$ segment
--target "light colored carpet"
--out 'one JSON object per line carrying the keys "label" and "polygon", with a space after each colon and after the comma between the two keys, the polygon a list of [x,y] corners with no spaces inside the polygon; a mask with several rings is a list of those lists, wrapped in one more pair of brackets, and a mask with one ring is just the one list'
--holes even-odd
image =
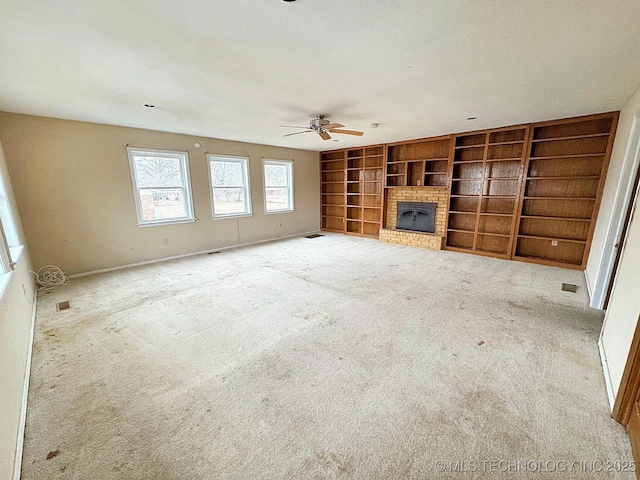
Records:
{"label": "light colored carpet", "polygon": [[[297,238],[72,280],[69,286],[39,297],[22,478],[235,479],[549,478],[635,478],[631,472],[593,473],[609,463],[633,460],[624,429],[610,418],[597,346],[602,314],[588,308],[582,272],[447,252],[437,252],[383,243],[375,240],[330,234],[316,239]],[[561,291],[562,281],[580,285],[576,294]],[[55,303],[69,299],[72,309],[56,313]]]}

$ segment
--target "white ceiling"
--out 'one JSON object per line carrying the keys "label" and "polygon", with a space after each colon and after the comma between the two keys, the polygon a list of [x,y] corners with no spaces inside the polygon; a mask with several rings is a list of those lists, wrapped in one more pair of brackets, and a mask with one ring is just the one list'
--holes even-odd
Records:
{"label": "white ceiling", "polygon": [[[84,0],[3,0],[0,9],[0,110],[315,150],[385,142],[619,109],[640,83],[640,2],[636,0],[405,0],[304,0],[290,5],[278,0]],[[330,119],[366,133],[363,137],[335,136],[339,142],[323,141],[315,134],[282,137],[293,130],[278,125],[308,125],[310,113],[328,113]],[[156,109],[143,108],[144,103],[155,103]],[[368,127],[373,122],[381,124],[376,130]]]}

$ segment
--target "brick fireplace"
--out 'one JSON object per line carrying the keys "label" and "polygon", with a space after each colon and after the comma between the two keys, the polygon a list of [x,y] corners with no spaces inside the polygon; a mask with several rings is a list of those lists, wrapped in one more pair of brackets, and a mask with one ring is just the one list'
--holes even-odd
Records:
{"label": "brick fireplace", "polygon": [[[441,250],[446,227],[446,215],[448,195],[448,187],[441,187],[419,186],[417,187],[395,187],[387,189],[385,224],[380,230],[379,239],[388,242],[436,250]],[[416,232],[396,229],[397,219],[397,202],[432,202],[437,204],[435,219],[435,233]]]}

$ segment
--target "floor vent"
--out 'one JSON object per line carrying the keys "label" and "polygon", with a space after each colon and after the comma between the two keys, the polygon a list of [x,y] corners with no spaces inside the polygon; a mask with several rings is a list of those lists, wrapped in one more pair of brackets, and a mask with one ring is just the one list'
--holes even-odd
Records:
{"label": "floor vent", "polygon": [[69,301],[64,301],[56,304],[56,308],[58,312],[59,311],[65,310],[70,308],[70,305]]}
{"label": "floor vent", "polygon": [[562,286],[562,290],[574,293],[578,292],[577,291],[577,285],[573,284],[563,283]]}
{"label": "floor vent", "polygon": [[304,237],[310,239],[311,239],[324,236],[323,234],[312,234],[310,235]]}

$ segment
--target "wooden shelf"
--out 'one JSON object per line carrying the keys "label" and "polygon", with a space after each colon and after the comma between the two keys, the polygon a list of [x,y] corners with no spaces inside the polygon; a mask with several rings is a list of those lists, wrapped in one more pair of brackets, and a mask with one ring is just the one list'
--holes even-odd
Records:
{"label": "wooden shelf", "polygon": [[555,141],[572,140],[590,138],[603,137],[607,137],[611,134],[608,132],[606,133],[600,133],[580,135],[576,135],[560,137],[541,138],[537,139],[532,139],[532,143],[547,142]]}
{"label": "wooden shelf", "polygon": [[544,216],[525,215],[521,215],[521,219],[532,219],[549,220],[572,221],[587,222],[591,222],[591,218],[586,218],[566,217]]}
{"label": "wooden shelf", "polygon": [[498,213],[486,212],[480,212],[479,215],[484,216],[488,216],[507,217],[513,217],[513,214]]}
{"label": "wooden shelf", "polygon": [[460,214],[475,215],[478,213],[476,212],[460,211],[450,210],[449,213],[452,214]]}
{"label": "wooden shelf", "polygon": [[503,234],[486,232],[482,232],[478,231],[477,234],[479,235],[488,236],[492,236],[505,238],[509,238],[512,236],[508,234]]}
{"label": "wooden shelf", "polygon": [[573,154],[554,155],[548,156],[531,156],[529,160],[547,160],[551,159],[556,160],[560,160],[564,159],[569,160],[577,158],[599,157],[603,157],[607,154],[604,152],[600,153]]}
{"label": "wooden shelf", "polygon": [[510,157],[508,158],[487,158],[486,162],[509,162],[520,161],[523,159],[520,157]]}
{"label": "wooden shelf", "polygon": [[566,242],[575,243],[586,244],[586,240],[573,239],[556,237],[537,236],[533,235],[523,235],[519,234],[517,238],[527,238],[547,241],[551,241]]}
{"label": "wooden shelf", "polygon": [[594,197],[528,197],[526,196],[522,198],[525,200],[552,200],[573,201],[594,201],[597,199]]}
{"label": "wooden shelf", "polygon": [[474,234],[474,231],[472,230],[467,230],[457,229],[449,228],[446,230],[454,232],[465,233]]}
{"label": "wooden shelf", "polygon": [[526,177],[526,180],[565,180],[586,179],[598,179],[601,177],[598,175],[578,175],[576,176],[532,176]]}
{"label": "wooden shelf", "polygon": [[517,140],[515,141],[493,142],[489,142],[488,145],[490,146],[509,145],[524,144],[524,141],[522,140]]}

